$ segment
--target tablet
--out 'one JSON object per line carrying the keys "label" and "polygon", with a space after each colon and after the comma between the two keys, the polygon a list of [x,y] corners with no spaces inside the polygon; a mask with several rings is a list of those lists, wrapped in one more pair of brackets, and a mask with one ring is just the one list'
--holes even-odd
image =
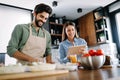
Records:
{"label": "tablet", "polygon": [[80,52],[79,53],[80,48],[86,48],[86,45],[81,45],[79,46],[72,46],[68,48],[68,55],[73,54],[79,54]]}

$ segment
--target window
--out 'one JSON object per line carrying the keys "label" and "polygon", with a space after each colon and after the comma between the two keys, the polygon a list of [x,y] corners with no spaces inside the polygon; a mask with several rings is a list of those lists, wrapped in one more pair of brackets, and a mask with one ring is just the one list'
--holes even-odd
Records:
{"label": "window", "polygon": [[[32,16],[31,17],[32,10],[28,10],[15,7],[3,5],[0,5],[0,22],[1,20],[0,25],[0,52],[6,53],[6,49],[6,48],[8,44],[8,42],[11,36],[11,34],[15,26],[15,25],[19,24],[30,23],[32,19],[31,20]],[[7,54],[5,54],[3,58],[2,59],[3,62],[5,59],[5,66],[9,65],[10,64],[16,64],[16,59],[14,58],[9,57]]]}
{"label": "window", "polygon": [[14,7],[4,5],[0,5],[0,22],[1,20],[0,25],[0,52],[6,52],[6,47],[11,36],[11,34],[16,24],[17,25],[18,24],[31,22],[31,12],[33,11],[27,10],[26,10]]}
{"label": "window", "polygon": [[[120,34],[120,12],[116,14],[115,17],[116,21],[117,29],[118,34]],[[120,36],[118,36],[119,40],[120,42]]]}
{"label": "window", "polygon": [[[109,15],[111,27],[112,36],[114,44],[115,42],[116,44],[118,53],[120,56],[120,21],[119,23],[120,19],[120,4],[119,6],[120,2],[119,0],[118,0],[116,1],[112,4],[108,6],[109,10]],[[120,57],[119,58],[120,60]]]}

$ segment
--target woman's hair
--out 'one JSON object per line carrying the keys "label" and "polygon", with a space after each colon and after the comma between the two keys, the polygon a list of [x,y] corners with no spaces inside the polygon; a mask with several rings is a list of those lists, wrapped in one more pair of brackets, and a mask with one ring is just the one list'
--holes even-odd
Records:
{"label": "woman's hair", "polygon": [[52,12],[52,8],[49,6],[45,4],[41,3],[41,4],[36,5],[34,9],[34,11],[36,14],[40,13],[45,12],[49,13],[49,16]]}
{"label": "woman's hair", "polygon": [[66,40],[68,38],[66,32],[66,28],[70,25],[74,26],[75,30],[75,36],[73,37],[79,38],[79,37],[77,33],[76,26],[75,28],[75,23],[70,21],[66,21],[68,22],[64,23],[62,34],[62,41]]}

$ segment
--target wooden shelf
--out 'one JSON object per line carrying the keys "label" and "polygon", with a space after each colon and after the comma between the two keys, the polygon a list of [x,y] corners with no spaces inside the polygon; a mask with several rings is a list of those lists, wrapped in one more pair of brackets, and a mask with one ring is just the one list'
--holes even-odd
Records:
{"label": "wooden shelf", "polygon": [[106,43],[106,41],[101,41],[99,42],[97,43],[99,44]]}
{"label": "wooden shelf", "polygon": [[[50,30],[53,30],[51,32],[52,46],[54,46],[54,48],[57,48],[59,43],[61,42],[62,34],[62,32],[63,24],[57,23],[50,21],[49,20]],[[60,41],[57,41],[58,40]]]}
{"label": "wooden shelf", "polygon": [[51,34],[51,36],[62,36],[62,34]]}
{"label": "wooden shelf", "polygon": [[100,18],[95,19],[95,22],[101,20],[102,19],[106,19],[106,17],[104,16],[102,17],[98,17]]}
{"label": "wooden shelf", "polygon": [[[62,39],[62,33],[63,27],[64,23],[63,25],[63,21],[62,17],[58,17],[60,18],[56,17],[50,17],[49,20],[49,27],[51,28],[49,28],[51,35],[52,46],[54,46],[56,48],[58,46]],[[61,18],[62,20],[59,19]],[[64,20],[65,20],[65,19],[64,18]],[[57,20],[59,21],[56,21]]]}
{"label": "wooden shelf", "polygon": [[110,41],[107,40],[98,42],[96,43],[101,44],[107,43]]}
{"label": "wooden shelf", "polygon": [[107,32],[107,28],[102,28],[104,29],[100,29],[96,30],[96,32],[100,32],[106,30]]}
{"label": "wooden shelf", "polygon": [[56,23],[54,22],[50,22],[50,24],[55,25],[62,26],[63,28],[63,24]]}
{"label": "wooden shelf", "polygon": [[98,29],[100,30],[96,30],[96,32],[100,32],[105,30],[103,29]]}
{"label": "wooden shelf", "polygon": [[[109,37],[110,36],[108,33],[110,31],[108,30],[108,26],[107,26],[107,15],[105,13],[103,8],[100,8],[99,10],[96,10],[94,11],[94,24],[95,24],[96,31],[95,32],[96,32],[96,40],[97,40],[97,44],[103,44],[103,43],[108,43],[111,40],[109,39],[110,37]],[[104,35],[104,38],[103,38],[104,40],[99,40],[102,35]],[[101,39],[102,39],[102,38]],[[105,38],[105,39],[104,38]]]}

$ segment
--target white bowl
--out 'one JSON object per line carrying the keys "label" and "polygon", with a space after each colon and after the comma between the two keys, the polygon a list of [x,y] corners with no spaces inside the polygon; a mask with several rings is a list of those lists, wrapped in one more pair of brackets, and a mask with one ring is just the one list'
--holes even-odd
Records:
{"label": "white bowl", "polygon": [[101,56],[93,56],[85,57],[81,57],[81,66],[82,66],[86,69],[98,69],[103,66],[103,65],[105,62],[105,56],[103,55],[99,55]]}
{"label": "white bowl", "polygon": [[57,65],[56,68],[58,70],[62,70],[60,69],[65,70],[73,71],[78,69],[78,68],[77,64],[69,63],[65,63],[67,64],[55,64]]}
{"label": "white bowl", "polygon": [[55,70],[56,66],[56,64],[42,63],[44,64],[36,64],[31,66],[27,66],[28,70],[33,71],[44,71],[51,70]]}

